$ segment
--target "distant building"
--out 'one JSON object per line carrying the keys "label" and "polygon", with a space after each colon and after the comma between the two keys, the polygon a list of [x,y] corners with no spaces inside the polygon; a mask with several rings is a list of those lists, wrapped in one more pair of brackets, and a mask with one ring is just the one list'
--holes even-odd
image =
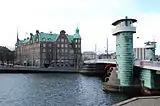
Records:
{"label": "distant building", "polygon": [[18,32],[17,35],[16,52],[16,56],[17,58],[16,60],[18,64],[37,66],[41,66],[42,67],[46,65],[61,66],[77,66],[78,64],[81,60],[81,38],[79,33],[79,29],[77,27],[75,34],[73,35],[69,35],[63,30],[60,31],[60,34],[56,34],[51,32],[49,33],[40,32],[37,30],[35,35],[31,33],[30,32],[30,37],[27,37],[29,38],[23,40],[19,40],[18,36]]}
{"label": "distant building", "polygon": [[116,52],[109,54],[111,55],[111,59],[116,59]]}
{"label": "distant building", "polygon": [[83,60],[87,60],[96,59],[97,56],[95,52],[89,51],[85,51],[87,52],[83,52],[82,55]]}
{"label": "distant building", "polygon": [[98,58],[99,56],[99,59],[111,59],[112,55],[111,57],[111,54],[106,55],[108,54],[99,54]]}
{"label": "distant building", "polygon": [[145,60],[145,48],[134,48],[134,56],[136,59]]}

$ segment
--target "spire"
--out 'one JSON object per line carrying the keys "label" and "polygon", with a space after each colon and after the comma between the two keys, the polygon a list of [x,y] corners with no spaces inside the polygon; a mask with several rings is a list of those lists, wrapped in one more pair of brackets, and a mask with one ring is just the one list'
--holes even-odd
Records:
{"label": "spire", "polygon": [[17,30],[17,44],[19,42],[18,31],[18,27]]}
{"label": "spire", "polygon": [[77,23],[76,34],[79,34],[79,30],[78,25]]}

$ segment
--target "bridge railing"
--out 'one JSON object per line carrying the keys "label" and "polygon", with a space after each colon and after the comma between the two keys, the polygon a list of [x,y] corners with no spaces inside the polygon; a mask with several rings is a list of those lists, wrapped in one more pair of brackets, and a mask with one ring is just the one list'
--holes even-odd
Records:
{"label": "bridge railing", "polygon": [[96,59],[92,60],[87,60],[83,62],[85,63],[105,63],[109,62],[116,63],[116,59]]}
{"label": "bridge railing", "polygon": [[160,67],[160,62],[158,61],[147,61],[144,60],[140,61],[135,61],[134,65],[137,66],[149,66],[156,67]]}

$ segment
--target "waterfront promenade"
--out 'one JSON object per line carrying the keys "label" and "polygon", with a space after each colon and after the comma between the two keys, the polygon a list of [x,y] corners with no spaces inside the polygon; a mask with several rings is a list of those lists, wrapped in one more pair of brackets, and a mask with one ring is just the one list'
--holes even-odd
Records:
{"label": "waterfront promenade", "polygon": [[58,72],[65,73],[79,73],[78,69],[77,68],[69,67],[58,67],[46,68],[42,68],[34,66],[16,66],[12,67],[0,67],[0,73],[54,73]]}
{"label": "waterfront promenade", "polygon": [[160,106],[160,96],[148,96],[146,97],[135,97],[131,99],[126,100],[119,103],[112,105],[115,106]]}
{"label": "waterfront promenade", "polygon": [[103,69],[102,71],[98,70],[100,71],[89,71],[85,69],[72,67],[54,67],[44,68],[33,66],[24,66],[16,65],[11,67],[7,66],[8,67],[4,66],[0,66],[0,73],[75,73],[86,74],[91,75],[95,74],[97,75],[102,74],[104,73]]}

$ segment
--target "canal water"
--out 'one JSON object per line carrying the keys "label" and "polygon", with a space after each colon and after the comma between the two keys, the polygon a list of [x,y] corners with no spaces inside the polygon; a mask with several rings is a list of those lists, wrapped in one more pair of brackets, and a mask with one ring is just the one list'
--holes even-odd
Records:
{"label": "canal water", "polygon": [[93,77],[85,76],[78,74],[0,74],[0,106],[111,106],[111,105],[126,99],[128,98],[127,96],[120,94],[107,93],[102,90],[102,84],[101,79],[97,77]]}

